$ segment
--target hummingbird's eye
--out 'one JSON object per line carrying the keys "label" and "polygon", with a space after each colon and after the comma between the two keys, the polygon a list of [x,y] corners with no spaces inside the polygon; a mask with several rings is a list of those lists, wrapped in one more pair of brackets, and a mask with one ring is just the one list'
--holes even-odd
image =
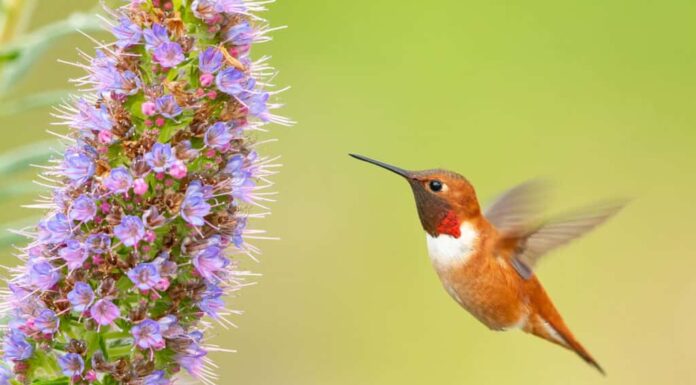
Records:
{"label": "hummingbird's eye", "polygon": [[434,192],[440,192],[443,188],[443,184],[441,181],[437,180],[433,180],[429,182],[429,188]]}

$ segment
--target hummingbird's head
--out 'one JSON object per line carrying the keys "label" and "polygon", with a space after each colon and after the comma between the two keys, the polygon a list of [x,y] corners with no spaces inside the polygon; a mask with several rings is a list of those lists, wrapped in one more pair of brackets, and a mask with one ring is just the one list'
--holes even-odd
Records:
{"label": "hummingbird's head", "polygon": [[379,166],[395,173],[405,178],[410,185],[414,195],[420,220],[424,230],[430,235],[435,237],[441,234],[447,234],[458,238],[460,226],[463,222],[480,216],[480,208],[473,186],[461,175],[447,170],[437,169],[418,171],[412,171],[406,170],[356,154],[349,154],[355,158]]}

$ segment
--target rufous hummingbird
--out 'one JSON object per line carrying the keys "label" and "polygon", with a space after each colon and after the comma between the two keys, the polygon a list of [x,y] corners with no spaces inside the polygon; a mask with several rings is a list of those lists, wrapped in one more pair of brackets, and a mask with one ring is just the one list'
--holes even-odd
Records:
{"label": "rufous hummingbird", "polygon": [[502,194],[486,211],[482,212],[474,189],[467,179],[457,173],[440,169],[420,171],[409,171],[359,155],[349,154],[355,158],[385,168],[405,178],[411,186],[422,226],[426,233],[428,251],[435,269],[445,289],[455,301],[492,330],[520,329],[571,350],[603,374],[604,370],[572,334],[532,270],[538,260],[548,252],[584,234],[616,213],[624,205],[614,204],[582,211],[573,215],[544,220],[540,219],[538,184],[533,182],[524,183]]}

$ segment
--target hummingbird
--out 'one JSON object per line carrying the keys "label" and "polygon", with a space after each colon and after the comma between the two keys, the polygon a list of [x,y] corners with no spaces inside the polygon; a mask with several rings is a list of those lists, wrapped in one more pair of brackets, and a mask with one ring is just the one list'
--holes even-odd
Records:
{"label": "hummingbird", "polygon": [[613,216],[623,207],[623,203],[609,204],[579,211],[573,214],[542,220],[540,213],[540,181],[525,182],[500,195],[484,212],[481,208],[472,184],[460,174],[442,169],[410,171],[360,155],[349,154],[355,158],[386,169],[405,178],[412,190],[421,224],[426,233],[427,247],[431,261],[444,288],[457,303],[490,329],[500,331],[519,329],[571,350],[604,375],[604,370],[575,337],[567,326],[534,272],[537,262],[547,253],[581,236]]}

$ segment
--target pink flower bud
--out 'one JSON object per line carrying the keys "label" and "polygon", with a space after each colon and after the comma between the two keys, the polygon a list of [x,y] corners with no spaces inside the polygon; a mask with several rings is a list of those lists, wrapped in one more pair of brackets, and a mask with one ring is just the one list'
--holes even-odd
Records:
{"label": "pink flower bud", "polygon": [[207,74],[202,74],[199,79],[201,84],[203,87],[207,87],[211,85],[212,84],[214,80],[214,76],[211,74],[205,73]]}
{"label": "pink flower bud", "polygon": [[170,285],[170,283],[169,279],[165,278],[163,278],[156,284],[155,289],[161,291],[166,291]]}
{"label": "pink flower bud", "polygon": [[162,117],[157,117],[155,121],[156,126],[160,127],[164,126],[165,122],[165,119]]}
{"label": "pink flower bud", "polygon": [[154,126],[153,125],[153,121],[149,119],[146,119],[144,122],[145,126],[150,127]]}
{"label": "pink flower bud", "polygon": [[217,92],[213,90],[212,90],[208,92],[207,95],[209,99],[216,99],[217,97]]}
{"label": "pink flower bud", "polygon": [[144,238],[146,242],[152,243],[153,242],[156,240],[156,234],[151,230],[147,230],[149,231],[146,231]]}
{"label": "pink flower bud", "polygon": [[90,370],[86,373],[85,378],[85,380],[91,383],[97,380],[97,374],[94,370]]}
{"label": "pink flower bud", "polygon": [[141,196],[145,194],[148,190],[148,184],[141,178],[139,178],[134,181],[134,193]]}
{"label": "pink flower bud", "polygon": [[156,112],[156,107],[155,103],[151,101],[147,101],[142,104],[141,109],[144,115],[149,116],[153,116]]}
{"label": "pink flower bud", "polygon": [[98,138],[99,142],[103,144],[110,144],[113,138],[113,134],[109,131],[105,130],[101,130],[98,134]]}
{"label": "pink flower bud", "polygon": [[169,173],[172,177],[176,179],[180,179],[184,178],[187,174],[187,169],[183,162],[182,161],[178,161],[170,168]]}

